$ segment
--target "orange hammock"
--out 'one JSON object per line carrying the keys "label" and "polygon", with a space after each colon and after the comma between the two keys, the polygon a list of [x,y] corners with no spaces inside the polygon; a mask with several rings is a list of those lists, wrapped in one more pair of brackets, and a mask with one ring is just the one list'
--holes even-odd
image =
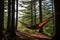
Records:
{"label": "orange hammock", "polygon": [[47,19],[49,20],[45,20],[37,24],[32,26],[23,22],[19,21],[21,23],[27,27],[27,28],[32,29],[39,29],[43,27],[45,25],[50,21],[49,19],[50,19],[54,16],[52,16],[49,18]]}

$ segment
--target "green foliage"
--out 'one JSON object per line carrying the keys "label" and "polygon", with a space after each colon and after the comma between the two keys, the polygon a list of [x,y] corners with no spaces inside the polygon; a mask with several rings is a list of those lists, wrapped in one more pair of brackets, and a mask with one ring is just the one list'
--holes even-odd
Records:
{"label": "green foliage", "polygon": [[[50,20],[43,28],[43,33],[49,36],[51,36],[55,33],[54,26],[55,26],[53,20],[54,22],[54,16],[52,20],[51,18]],[[44,20],[52,16],[53,15],[54,15],[53,11],[55,10],[52,10],[52,8],[48,5],[47,4],[49,3],[45,2],[44,1],[44,5],[42,7],[42,11],[43,15],[41,16],[43,16],[43,20]],[[48,9],[50,8],[51,10]],[[51,3],[50,5],[52,5]],[[53,14],[52,15],[52,13],[53,13]]]}
{"label": "green foliage", "polygon": [[43,32],[47,35],[52,36],[54,33],[54,25],[51,20],[48,24],[47,23],[43,29]]}

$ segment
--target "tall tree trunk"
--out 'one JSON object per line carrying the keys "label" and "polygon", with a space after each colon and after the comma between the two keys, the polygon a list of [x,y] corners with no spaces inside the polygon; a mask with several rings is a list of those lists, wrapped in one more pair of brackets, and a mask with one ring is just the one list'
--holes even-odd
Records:
{"label": "tall tree trunk", "polygon": [[33,13],[33,0],[31,0],[31,25],[35,24],[34,23],[34,21],[33,18],[34,20]]}
{"label": "tall tree trunk", "polygon": [[7,33],[9,33],[11,29],[11,0],[8,0],[8,16],[7,27]]}
{"label": "tall tree trunk", "polygon": [[59,0],[55,0],[54,2],[55,10],[55,22],[56,32],[54,36],[53,35],[52,40],[55,40],[59,39],[60,40],[59,35],[60,37],[60,4],[59,6],[60,1]]}
{"label": "tall tree trunk", "polygon": [[18,21],[18,0],[16,0],[16,29],[17,31]]}
{"label": "tall tree trunk", "polygon": [[[39,14],[40,12],[39,17],[41,23],[42,20],[42,0],[39,0]],[[39,33],[42,33],[43,28],[40,28]]]}
{"label": "tall tree trunk", "polygon": [[11,26],[12,17],[11,8],[11,3],[12,5],[11,0],[8,0],[8,16],[7,27],[7,31],[6,29],[7,35],[7,40],[10,40],[10,36],[11,28],[12,24]]}
{"label": "tall tree trunk", "polygon": [[58,0],[54,0],[54,5],[55,3],[54,7],[55,5],[55,22],[56,32],[54,36],[53,35],[52,40],[55,40],[60,39],[59,37],[60,33],[60,4],[59,6],[60,1]]}
{"label": "tall tree trunk", "polygon": [[36,25],[36,0],[34,0],[34,16],[33,14],[34,18],[34,25]]}
{"label": "tall tree trunk", "polygon": [[9,33],[7,40],[15,40],[15,0],[8,0],[8,20],[7,29],[8,35]]}
{"label": "tall tree trunk", "polygon": [[0,40],[2,40],[3,35],[4,25],[4,0],[1,0],[0,3]]}
{"label": "tall tree trunk", "polygon": [[16,36],[15,32],[16,34],[15,29],[15,0],[12,0],[12,19],[11,26],[12,24],[11,29],[10,36],[12,40],[16,40]]}
{"label": "tall tree trunk", "polygon": [[11,26],[11,30],[10,34],[11,38],[14,37],[15,31],[15,0],[12,0],[12,17]]}

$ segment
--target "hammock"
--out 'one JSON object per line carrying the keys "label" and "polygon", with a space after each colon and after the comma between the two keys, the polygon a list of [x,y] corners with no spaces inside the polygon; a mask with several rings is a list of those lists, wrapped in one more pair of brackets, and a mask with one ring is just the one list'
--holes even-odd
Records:
{"label": "hammock", "polygon": [[34,29],[32,30],[37,29],[39,29],[43,27],[45,26],[43,25],[46,25],[50,20],[53,16],[52,15],[49,19],[48,17],[48,20],[45,20],[35,25],[33,25],[33,26],[20,21],[19,22],[23,24],[25,26],[30,29]]}

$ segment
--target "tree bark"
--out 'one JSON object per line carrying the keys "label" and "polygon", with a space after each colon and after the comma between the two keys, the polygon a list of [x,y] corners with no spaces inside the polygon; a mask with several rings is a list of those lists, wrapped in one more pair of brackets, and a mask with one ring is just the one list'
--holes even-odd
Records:
{"label": "tree bark", "polygon": [[60,4],[59,6],[60,1],[58,0],[54,0],[55,12],[55,22],[56,32],[54,36],[53,35],[52,40],[55,40],[60,39],[59,37],[60,33]]}
{"label": "tree bark", "polygon": [[[39,17],[41,23],[42,20],[42,0],[39,0],[39,14],[40,12]],[[39,33],[42,33],[43,28],[40,28]]]}
{"label": "tree bark", "polygon": [[4,28],[4,0],[1,0],[0,3],[0,40],[2,40]]}

